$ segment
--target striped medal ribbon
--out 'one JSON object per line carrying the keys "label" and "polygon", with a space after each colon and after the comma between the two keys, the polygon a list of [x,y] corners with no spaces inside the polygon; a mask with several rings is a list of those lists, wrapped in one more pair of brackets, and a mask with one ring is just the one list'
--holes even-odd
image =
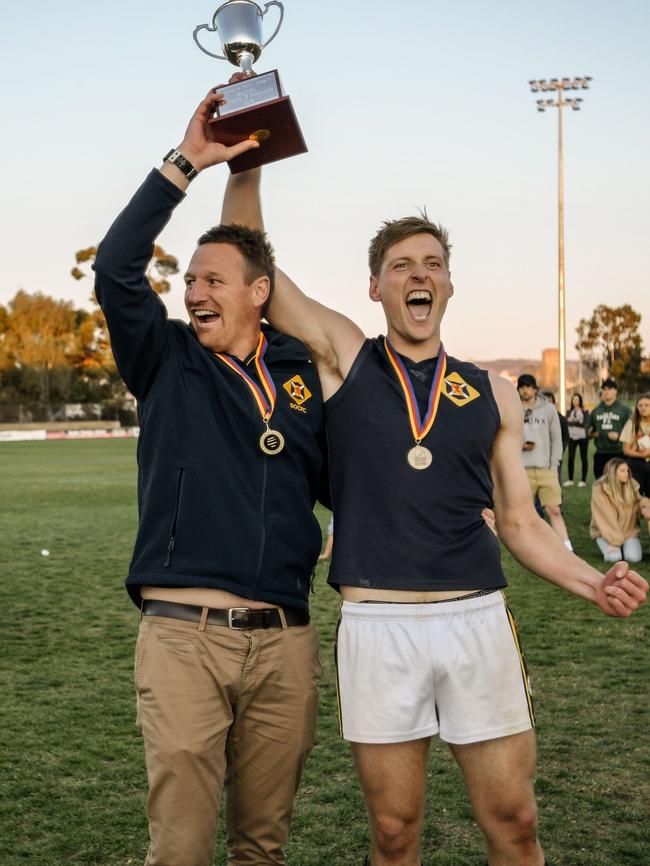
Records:
{"label": "striped medal ribbon", "polygon": [[269,422],[275,407],[277,394],[275,386],[264,360],[264,356],[268,347],[268,341],[261,331],[254,357],[255,365],[263,390],[258,385],[246,372],[233,357],[224,353],[214,353],[219,359],[244,380],[252,394],[265,426],[264,430],[259,439],[259,447],[263,453],[272,456],[280,453],[285,448],[285,440],[281,432],[270,427]]}
{"label": "striped medal ribbon", "polygon": [[420,443],[431,430],[436,418],[446,370],[446,353],[441,343],[439,354],[434,373],[425,418],[421,418],[418,404],[409,374],[401,359],[386,336],[384,342],[387,356],[395,372],[404,394],[410,424],[415,444],[407,453],[407,461],[412,468],[419,470],[427,469],[431,465],[433,458],[431,451]]}

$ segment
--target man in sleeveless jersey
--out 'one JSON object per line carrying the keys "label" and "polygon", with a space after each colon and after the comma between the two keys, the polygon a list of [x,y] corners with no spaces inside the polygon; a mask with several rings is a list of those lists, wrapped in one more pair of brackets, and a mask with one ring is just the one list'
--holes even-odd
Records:
{"label": "man in sleeveless jersey", "polygon": [[[501,591],[505,584],[497,541],[481,517],[482,509],[494,505],[499,536],[519,562],[539,576],[598,606],[607,616],[628,617],[645,599],[648,584],[621,561],[604,576],[568,551],[550,527],[536,514],[522,460],[522,409],[512,383],[447,355],[441,341],[441,321],[454,290],[450,273],[447,231],[419,216],[385,223],[370,245],[370,300],[383,306],[387,327],[387,338],[367,339],[355,322],[303,294],[283,272],[276,270],[276,290],[268,316],[275,326],[300,338],[309,348],[323,387],[328,435],[332,497],[337,528],[330,579],[344,598],[336,648],[342,734],[351,744],[367,802],[372,834],[370,866],[420,866],[427,755],[432,734],[448,742],[463,774],[474,815],[486,839],[489,866],[543,866],[545,859],[538,838],[533,780],[535,768],[534,718],[523,658],[512,619]],[[230,177],[221,219],[262,228],[258,170]]]}

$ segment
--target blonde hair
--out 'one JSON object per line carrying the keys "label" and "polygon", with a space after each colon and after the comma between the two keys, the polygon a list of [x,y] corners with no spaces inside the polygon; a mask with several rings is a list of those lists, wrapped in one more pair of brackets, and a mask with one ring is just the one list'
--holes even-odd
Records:
{"label": "blonde hair", "polygon": [[628,467],[629,478],[627,482],[621,483],[617,477],[617,471],[620,465],[628,465],[626,461],[620,458],[612,458],[605,464],[603,475],[594,483],[607,488],[617,508],[627,508],[639,506],[640,498],[639,493],[635,488],[632,475]]}
{"label": "blonde hair", "polygon": [[418,215],[390,221],[385,221],[370,243],[368,260],[371,276],[378,277],[387,251],[393,245],[409,237],[419,234],[430,234],[439,242],[443,250],[445,264],[448,270],[451,250],[447,229],[440,224],[436,224],[429,220],[425,209]]}

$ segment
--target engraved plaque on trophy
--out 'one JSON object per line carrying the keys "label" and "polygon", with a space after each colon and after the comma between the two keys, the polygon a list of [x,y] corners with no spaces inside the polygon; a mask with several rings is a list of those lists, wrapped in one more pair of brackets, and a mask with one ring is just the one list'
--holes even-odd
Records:
{"label": "engraved plaque on trophy", "polygon": [[[307,148],[289,97],[284,95],[277,70],[255,75],[251,72],[253,64],[260,56],[263,48],[270,43],[280,29],[284,12],[282,3],[277,0],[270,0],[262,10],[254,0],[229,0],[215,11],[211,24],[198,25],[193,32],[194,41],[203,52],[218,59],[227,60],[239,67],[246,79],[218,87],[218,91],[224,95],[226,103],[217,107],[211,126],[216,140],[229,146],[250,138],[260,142],[259,148],[242,154],[229,162],[230,172],[235,173],[305,152]],[[262,20],[272,5],[279,8],[280,16],[277,26],[269,39],[262,41]],[[198,33],[202,30],[218,33],[224,55],[209,52],[199,41]]]}

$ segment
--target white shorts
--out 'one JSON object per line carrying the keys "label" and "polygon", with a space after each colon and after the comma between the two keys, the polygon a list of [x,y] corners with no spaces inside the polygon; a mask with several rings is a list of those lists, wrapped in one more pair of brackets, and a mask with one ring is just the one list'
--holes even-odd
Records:
{"label": "white shorts", "polygon": [[372,603],[343,602],[336,644],[337,680],[341,734],[347,740],[363,743],[394,743],[414,740],[437,734],[446,742],[460,744],[476,742],[522,732],[534,726],[534,712],[526,668],[514,621],[501,590],[489,594],[451,601],[426,604]]}

